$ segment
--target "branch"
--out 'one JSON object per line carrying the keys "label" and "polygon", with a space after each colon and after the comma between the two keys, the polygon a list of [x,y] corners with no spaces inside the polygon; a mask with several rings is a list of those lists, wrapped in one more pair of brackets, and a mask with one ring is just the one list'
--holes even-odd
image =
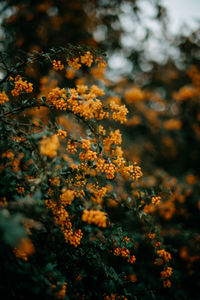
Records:
{"label": "branch", "polygon": [[17,114],[17,113],[26,109],[28,109],[36,107],[44,107],[51,108],[47,105],[43,104],[40,105],[39,103],[39,106],[34,105],[36,106],[30,105],[24,106],[17,108],[12,111],[11,111],[4,113],[4,116],[11,115],[9,114],[13,115],[11,114]]}
{"label": "branch", "polygon": [[7,73],[5,77],[0,81],[0,85],[4,83],[9,77],[10,76],[14,73],[16,73],[17,70],[20,69],[26,65],[27,63],[35,61],[39,59],[39,57],[34,57],[33,54],[28,54],[27,58],[23,61],[21,63],[17,63],[15,67],[10,70],[9,70],[7,65],[6,64],[2,54],[1,52],[0,54],[2,61],[2,62],[5,67],[7,71]]}

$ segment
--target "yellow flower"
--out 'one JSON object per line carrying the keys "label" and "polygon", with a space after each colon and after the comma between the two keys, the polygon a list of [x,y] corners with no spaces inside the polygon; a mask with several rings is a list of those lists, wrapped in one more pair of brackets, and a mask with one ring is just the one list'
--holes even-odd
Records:
{"label": "yellow flower", "polygon": [[72,202],[75,196],[74,191],[72,190],[63,190],[61,196],[60,195],[61,204],[64,205],[71,205]]}
{"label": "yellow flower", "polygon": [[23,81],[21,77],[22,76],[17,75],[15,78],[15,83],[14,81],[15,87],[11,92],[12,96],[19,96],[19,94],[23,92],[30,93],[34,90],[33,89],[32,83],[28,83],[27,81]]}
{"label": "yellow flower", "polygon": [[75,70],[79,70],[81,66],[81,64],[79,64],[79,58],[72,58],[71,60],[67,60],[68,65],[74,69]]}
{"label": "yellow flower", "polygon": [[67,108],[67,103],[66,98],[67,98],[65,89],[61,89],[57,87],[53,89],[49,92],[49,93],[47,97],[48,102],[56,107],[56,109],[62,110],[66,110]]}
{"label": "yellow flower", "polygon": [[88,151],[91,147],[91,142],[90,141],[86,139],[82,139],[81,141],[82,145],[81,146],[84,150]]}
{"label": "yellow flower", "polygon": [[31,240],[29,240],[31,239],[26,237],[22,239],[17,247],[13,250],[16,257],[19,258],[20,258],[26,261],[28,260],[28,256],[32,255],[35,251],[34,245],[33,244]]}
{"label": "yellow flower", "polygon": [[104,170],[106,174],[106,178],[109,179],[113,179],[115,175],[115,165],[111,163],[106,163],[104,169]]}
{"label": "yellow flower", "polygon": [[163,282],[164,289],[165,288],[170,288],[171,286],[171,281],[169,280],[167,280]]}
{"label": "yellow flower", "polygon": [[93,57],[91,53],[89,52],[91,51],[87,51],[82,57],[81,55],[81,63],[87,65],[89,67],[90,67],[93,61]]}
{"label": "yellow flower", "polygon": [[4,103],[9,101],[9,99],[7,95],[6,95],[5,91],[2,91],[0,94],[0,104],[6,104]]}
{"label": "yellow flower", "polygon": [[63,130],[59,129],[58,128],[57,135],[58,136],[62,137],[60,138],[63,139],[67,136],[67,132]]}
{"label": "yellow flower", "polygon": [[44,135],[43,139],[40,142],[40,152],[42,155],[49,156],[51,158],[55,157],[57,155],[57,151],[59,147],[59,140],[57,135],[54,135],[50,137],[45,137]]}
{"label": "yellow flower", "polygon": [[24,191],[24,187],[22,187],[18,186],[16,189],[17,193],[20,194],[24,194],[25,190]]}
{"label": "yellow flower", "polygon": [[161,278],[162,280],[168,278],[169,276],[170,278],[173,272],[171,267],[167,267],[164,271],[161,272]]}
{"label": "yellow flower", "polygon": [[102,227],[104,228],[108,225],[106,224],[107,218],[107,214],[104,212],[97,210],[84,210],[82,216],[82,221],[87,222],[89,224],[93,223],[97,225],[98,227]]}
{"label": "yellow flower", "polygon": [[60,299],[64,299],[66,294],[66,288],[67,284],[65,281],[63,285],[62,286],[62,287],[60,291],[56,293],[56,296]]}
{"label": "yellow flower", "polygon": [[114,250],[114,255],[117,256],[121,256],[127,259],[127,262],[130,262],[131,264],[135,263],[136,259],[134,255],[130,255],[130,250],[126,248],[119,247]]}
{"label": "yellow flower", "polygon": [[157,205],[160,203],[161,199],[161,197],[159,196],[155,196],[157,197],[152,197],[152,204]]}
{"label": "yellow flower", "polygon": [[65,77],[68,79],[73,79],[75,77],[75,73],[74,69],[70,68],[67,68]]}
{"label": "yellow flower", "polygon": [[132,88],[125,93],[125,99],[128,104],[130,104],[136,102],[142,101],[144,98],[144,94],[141,89],[137,87],[134,87]]}
{"label": "yellow flower", "polygon": [[72,144],[69,140],[68,143],[66,150],[71,154],[75,154],[77,151],[77,147],[75,143],[73,141]]}
{"label": "yellow flower", "polygon": [[53,69],[58,71],[63,69],[64,67],[64,66],[59,59],[58,61],[54,60],[53,60]]}
{"label": "yellow flower", "polygon": [[50,181],[52,185],[55,186],[59,186],[60,185],[60,181],[59,177],[56,177],[52,179],[49,179],[49,183]]}
{"label": "yellow flower", "polygon": [[171,254],[163,249],[159,250],[158,249],[157,254],[158,254],[160,258],[163,258],[166,262],[170,262],[168,261],[171,260]]}
{"label": "yellow flower", "polygon": [[170,120],[164,122],[164,125],[165,129],[170,130],[179,130],[182,126],[182,122],[179,120],[174,119],[170,119]]}

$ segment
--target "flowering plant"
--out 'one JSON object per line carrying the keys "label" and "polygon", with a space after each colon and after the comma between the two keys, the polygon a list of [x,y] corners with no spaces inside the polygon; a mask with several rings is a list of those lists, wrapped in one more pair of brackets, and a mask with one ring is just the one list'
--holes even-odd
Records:
{"label": "flowering plant", "polygon": [[[137,193],[145,196],[147,203],[158,204],[161,197],[137,189],[137,182],[143,174],[140,167],[136,161],[131,162],[126,159],[122,146],[122,134],[115,124],[125,124],[128,111],[125,105],[119,103],[118,98],[112,97],[106,102],[104,88],[108,84],[105,76],[106,62],[93,49],[87,50],[74,47],[73,52],[68,49],[54,50],[49,53],[35,53],[29,56],[23,64],[26,68],[30,66],[36,67],[38,62],[50,64],[50,74],[40,79],[39,89],[25,78],[22,67],[11,70],[7,66],[7,73],[1,82],[0,106],[1,114],[1,218],[5,221],[2,227],[2,241],[9,254],[9,258],[16,267],[16,275],[23,279],[30,272],[35,274],[23,286],[13,285],[13,292],[26,295],[31,283],[36,284],[40,281],[38,289],[33,289],[33,295],[43,295],[54,298],[87,299],[95,298],[116,299],[127,299],[133,296],[137,279],[134,274],[134,265],[137,261],[137,234],[152,242],[156,256],[155,264],[162,267],[161,276],[164,287],[170,287],[171,283],[172,268],[168,266],[171,254],[163,249],[162,240],[149,215],[143,212],[144,204],[138,200]],[[131,215],[140,226],[146,228],[144,232],[136,227],[129,228],[119,221],[116,215],[118,211],[127,216]],[[65,76],[66,80],[74,82],[74,87],[58,86],[60,76]],[[115,129],[109,127],[114,123]],[[89,84],[85,83],[87,77]],[[88,287],[88,282],[93,283]],[[97,81],[93,85],[92,80]]]}

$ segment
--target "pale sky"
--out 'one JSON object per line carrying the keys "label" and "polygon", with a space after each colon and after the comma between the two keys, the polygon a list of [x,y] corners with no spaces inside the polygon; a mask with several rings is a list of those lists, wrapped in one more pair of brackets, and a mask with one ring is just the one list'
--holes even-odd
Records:
{"label": "pale sky", "polygon": [[[166,7],[169,19],[168,30],[173,34],[183,32],[189,35],[190,30],[194,30],[200,28],[200,0],[162,0],[161,4]],[[152,2],[155,0],[142,0],[138,3],[143,12],[144,17],[143,20],[143,24],[144,24],[153,31],[155,37],[150,39],[147,46],[147,56],[155,60],[162,61],[167,58],[166,51],[166,43],[161,42],[159,38],[162,34],[160,31],[161,28],[159,23],[150,17],[156,15],[152,7]],[[130,13],[131,9],[129,5],[122,5],[122,10],[123,12],[120,16],[121,27],[125,30],[126,34],[122,35],[121,42],[126,49],[127,50],[132,47],[136,47],[135,40],[135,36],[139,40],[144,36],[145,32],[140,25],[137,28]],[[130,71],[131,66],[128,61],[124,56],[123,53],[114,53],[109,60],[109,66],[113,69],[117,70],[116,74],[119,74],[125,70]],[[167,54],[177,58],[179,54],[175,49],[167,47]],[[183,27],[184,24],[189,27]]]}
{"label": "pale sky", "polygon": [[186,24],[193,29],[195,29],[198,27],[197,22],[198,19],[200,22],[200,0],[162,0],[164,6],[168,9],[168,13],[170,18],[170,23],[169,25],[172,31],[173,32],[177,32],[180,28],[181,25],[185,23]]}

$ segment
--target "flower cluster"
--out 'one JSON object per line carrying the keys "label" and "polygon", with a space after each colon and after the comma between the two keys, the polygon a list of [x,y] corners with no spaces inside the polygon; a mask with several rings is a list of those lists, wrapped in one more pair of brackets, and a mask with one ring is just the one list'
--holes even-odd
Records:
{"label": "flower cluster", "polygon": [[0,94],[0,104],[6,104],[4,103],[9,101],[9,99],[7,95],[6,95],[5,91],[2,91]]}
{"label": "flower cluster", "polygon": [[101,205],[103,201],[103,196],[104,198],[108,190],[108,188],[106,187],[100,187],[99,185],[95,184],[88,184],[87,187],[91,194],[92,192],[93,196],[91,198],[92,201]]}
{"label": "flower cluster", "polygon": [[67,68],[66,72],[65,77],[70,80],[74,78],[75,76],[75,70],[72,68]]}
{"label": "flower cluster", "polygon": [[78,115],[86,119],[90,119],[95,118],[98,120],[102,120],[104,118],[108,118],[109,116],[108,112],[104,111],[102,102],[98,99],[95,98],[104,94],[104,91],[96,86],[97,85],[92,85],[88,93],[85,93],[88,87],[83,85],[77,85],[77,89],[69,89],[68,94],[65,89],[61,89],[57,87],[51,90],[48,94],[47,99],[49,103],[53,105],[59,110],[68,110],[72,111],[76,115]]}
{"label": "flower cluster", "polygon": [[111,163],[106,163],[104,166],[104,171],[106,175],[107,180],[108,179],[112,179],[114,178],[116,169],[115,170],[115,165]]}
{"label": "flower cluster", "polygon": [[15,188],[17,189],[16,190],[18,194],[24,194],[25,190],[24,187],[19,186]]}
{"label": "flower cluster", "polygon": [[198,94],[198,90],[195,88],[191,86],[184,86],[180,88],[178,92],[174,92],[173,96],[176,101],[179,102],[186,101],[188,99],[192,99]]}
{"label": "flower cluster", "polygon": [[81,64],[79,62],[79,58],[72,58],[71,60],[67,60],[68,65],[74,69],[75,70],[79,70],[81,66]]}
{"label": "flower cluster", "polygon": [[58,128],[57,135],[58,136],[62,138],[60,139],[63,139],[67,137],[67,132],[63,130],[59,129]]}
{"label": "flower cluster", "polygon": [[60,145],[59,142],[58,136],[55,134],[54,136],[48,137],[44,136],[42,140],[40,142],[40,151],[41,155],[47,156],[51,158],[55,157],[57,155],[57,151]]}
{"label": "flower cluster", "polygon": [[157,197],[152,197],[152,201],[151,199],[152,204],[157,205],[160,203],[161,199],[161,197],[159,196],[155,196]]}
{"label": "flower cluster", "polygon": [[88,89],[88,86],[86,85],[81,84],[77,84],[76,87],[77,92],[82,96],[86,97],[86,95],[85,94]]}
{"label": "flower cluster", "polygon": [[100,68],[106,69],[107,65],[105,61],[103,60],[101,59],[103,58],[98,57],[100,58],[96,58],[95,62],[97,63],[97,67]]}
{"label": "flower cluster", "polygon": [[56,88],[57,84],[58,83],[56,79],[50,78],[46,76],[43,76],[40,80],[40,94],[38,96],[39,99],[44,96],[47,97],[49,92],[53,89]]}
{"label": "flower cluster", "polygon": [[166,289],[166,287],[171,287],[171,283],[169,279],[169,277],[171,277],[173,272],[171,267],[166,267],[166,269],[161,272],[161,278],[163,281],[163,285]]}
{"label": "flower cluster", "polygon": [[106,138],[105,138],[103,142],[104,142],[105,151],[107,152],[110,151],[111,147],[112,144],[116,145],[120,145],[122,143],[122,139],[120,131],[118,129],[113,132],[114,131],[111,131],[109,136]]}
{"label": "flower cluster", "polygon": [[92,68],[91,70],[91,74],[97,79],[103,79],[106,83],[106,79],[104,78],[104,74],[106,70],[106,66],[107,66],[106,62],[100,58],[98,58],[94,61],[97,63],[97,66]]}
{"label": "flower cluster", "polygon": [[60,60],[56,61],[57,60],[53,60],[53,69],[57,71],[64,69],[64,65],[62,64]]}
{"label": "flower cluster", "polygon": [[107,163],[104,159],[98,158],[96,164],[96,168],[97,172],[101,173],[105,173],[106,174],[106,178],[109,179],[113,179],[115,176],[115,170],[116,172],[115,165],[112,163],[107,162],[109,163]]}
{"label": "flower cluster", "polygon": [[155,233],[149,233],[148,235],[149,239],[155,239],[156,235]]}
{"label": "flower cluster", "polygon": [[90,92],[87,97],[90,98],[94,98],[98,96],[103,96],[104,94],[104,90],[95,85],[92,85],[90,89]]}
{"label": "flower cluster", "polygon": [[60,185],[60,181],[59,177],[54,177],[56,178],[50,178],[49,181],[51,184],[51,185],[55,186],[59,186]]}
{"label": "flower cluster", "polygon": [[[163,249],[159,250],[157,250],[157,255],[158,253],[159,258],[156,258],[155,262],[153,263],[159,266],[167,263],[171,260],[171,254]],[[169,288],[171,287],[171,283],[169,279],[169,278],[172,274],[172,268],[167,266],[166,266],[164,270],[162,271],[161,272],[161,280],[163,280],[163,285],[165,288]]]}
{"label": "flower cluster", "polygon": [[0,201],[0,208],[6,207],[8,203],[6,197],[5,196],[1,198]]}
{"label": "flower cluster", "polygon": [[87,65],[89,67],[90,67],[93,61],[93,57],[90,52],[91,51],[87,51],[82,57],[81,55],[81,63]]}
{"label": "flower cluster", "polygon": [[77,144],[76,146],[75,142],[70,142],[68,139],[68,142],[66,150],[71,154],[75,154],[77,151]]}
{"label": "flower cluster", "polygon": [[97,97],[104,95],[104,91],[95,85],[92,85],[87,93],[88,86],[84,85],[77,85],[76,88],[70,89],[67,93],[65,89],[61,89],[57,87],[50,91],[47,97],[48,102],[56,107],[56,109],[63,110],[67,110],[67,109],[71,111],[75,114],[85,118],[86,120],[95,118],[98,120],[102,120],[106,118],[111,118],[116,121],[120,121],[122,124],[127,121],[126,116],[128,111],[124,104],[120,106],[113,101],[110,105],[112,114],[111,113],[109,117],[109,112],[104,109],[103,104]]}
{"label": "flower cluster", "polygon": [[[72,225],[69,214],[64,207],[64,205],[59,205],[54,201],[50,200],[52,199],[47,199],[49,200],[46,200],[46,204],[47,208],[51,209],[54,215],[55,222],[60,226],[62,232],[63,232],[65,239],[66,242],[76,247],[79,245],[83,235],[81,229],[76,230],[78,231],[73,232]],[[65,203],[65,195],[63,198]],[[69,205],[70,201],[69,200],[67,204]],[[71,197],[72,197],[71,193],[70,196]]]}
{"label": "flower cluster", "polygon": [[21,259],[25,261],[29,260],[28,259],[28,256],[32,255],[35,251],[34,245],[33,244],[31,240],[29,239],[31,238],[25,237],[27,238],[22,238],[22,239],[19,244],[13,251],[16,257]]}
{"label": "flower cluster", "polygon": [[100,135],[105,135],[106,133],[106,131],[101,124],[100,126],[99,124],[98,131]]}
{"label": "flower cluster", "polygon": [[66,110],[67,109],[67,105],[66,98],[67,98],[65,89],[61,89],[57,87],[53,89],[49,92],[49,93],[47,97],[48,102],[56,107],[56,109],[62,110]]}
{"label": "flower cluster", "polygon": [[[172,274],[172,268],[168,266],[168,264],[171,259],[171,254],[165,250],[161,248],[161,243],[158,239],[156,234],[152,232],[148,234],[149,239],[153,242],[152,243],[157,255],[158,255],[158,258],[156,258],[154,264],[158,266],[163,266],[163,271],[161,271],[161,280],[163,281],[163,285],[165,288],[170,287],[171,287],[171,283],[169,279],[169,278]],[[153,197],[156,198],[158,197]]]}
{"label": "flower cluster", "polygon": [[84,154],[84,152],[80,152],[79,157],[81,161],[90,160],[88,161],[93,161],[97,160],[97,153],[95,151],[90,150],[86,151]]}
{"label": "flower cluster", "polygon": [[81,147],[85,150],[87,151],[90,150],[91,146],[91,144],[90,140],[86,139],[82,139],[81,142],[82,143]]}
{"label": "flower cluster", "polygon": [[60,197],[61,204],[64,206],[68,205],[72,205],[71,204],[75,196],[75,194],[73,190],[65,190],[65,188],[62,192],[61,196]]}
{"label": "flower cluster", "polygon": [[18,96],[23,92],[30,93],[34,90],[33,89],[32,83],[28,83],[27,80],[23,81],[21,77],[22,76],[17,75],[14,82],[15,86],[13,90],[11,92],[12,96]]}
{"label": "flower cluster", "polygon": [[171,259],[171,254],[163,249],[159,250],[157,252],[158,255],[162,260],[163,261],[169,262]]}
{"label": "flower cluster", "polygon": [[67,282],[64,282],[62,286],[61,290],[56,293],[56,297],[58,297],[60,299],[65,299],[66,292]]}
{"label": "flower cluster", "polygon": [[166,121],[165,120],[164,125],[165,129],[170,130],[180,130],[182,126],[182,122],[179,120],[174,119],[170,119]]}
{"label": "flower cluster", "polygon": [[125,93],[125,99],[128,104],[135,103],[142,101],[144,99],[144,95],[143,91],[139,88],[138,87],[134,87],[130,89]]}
{"label": "flower cluster", "polygon": [[122,257],[127,259],[127,263],[128,262],[132,264],[136,262],[136,259],[134,255],[130,255],[130,250],[126,248],[119,247],[114,250],[114,255],[117,256],[122,256]]}
{"label": "flower cluster", "polygon": [[121,124],[125,123],[127,120],[126,116],[128,112],[128,110],[125,105],[121,105],[121,106],[116,103],[115,101],[111,101],[110,104],[111,111],[113,112],[112,116],[113,120],[118,121],[120,121]]}
{"label": "flower cluster", "polygon": [[107,219],[107,214],[105,212],[97,210],[84,210],[82,216],[82,221],[87,222],[89,224],[93,223],[97,225],[99,227],[103,227],[103,228],[107,227],[107,223],[106,225]]}

